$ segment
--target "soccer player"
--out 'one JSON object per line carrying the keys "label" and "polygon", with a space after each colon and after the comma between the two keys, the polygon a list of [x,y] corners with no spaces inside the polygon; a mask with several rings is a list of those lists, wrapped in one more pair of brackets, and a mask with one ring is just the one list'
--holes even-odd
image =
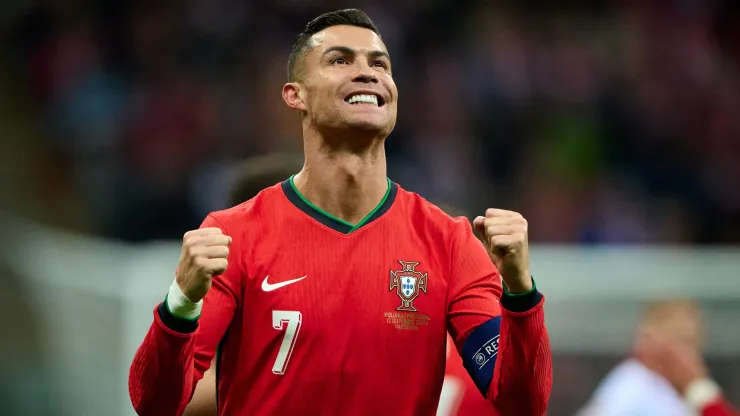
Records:
{"label": "soccer player", "polygon": [[552,382],[551,352],[544,322],[543,298],[529,272],[526,220],[514,212],[491,208],[473,223],[484,244],[476,239],[467,219],[454,220],[417,195],[403,189],[386,177],[384,142],[395,125],[398,96],[389,55],[375,25],[362,11],[351,9],[323,14],[308,24],[295,43],[288,62],[289,81],[281,90],[284,101],[301,116],[305,164],[298,174],[263,191],[246,203],[208,215],[200,229],[185,233],[180,262],[165,300],[154,309],[154,321],[133,360],[128,385],[135,410],[142,415],[178,415],[184,410],[198,381],[217,355],[218,411],[222,415],[365,414],[432,415],[436,411],[444,374],[447,330],[479,390],[501,415],[541,415],[546,409]]}
{"label": "soccer player", "polygon": [[690,345],[662,337],[657,334],[648,339],[646,348],[651,349],[651,355],[655,357],[656,363],[655,370],[671,384],[681,396],[694,414],[704,416],[736,416],[740,415],[725,398],[718,384],[711,379],[709,372],[699,350]]}
{"label": "soccer player", "polygon": [[702,314],[695,302],[687,300],[662,300],[651,302],[647,307],[638,328],[634,356],[624,361],[613,370],[598,387],[588,405],[580,412],[579,416],[604,416],[628,414],[638,416],[670,415],[675,416],[691,415],[716,416],[729,416],[735,414],[728,402],[724,400],[718,386],[708,378],[706,369],[700,356],[703,334]]}

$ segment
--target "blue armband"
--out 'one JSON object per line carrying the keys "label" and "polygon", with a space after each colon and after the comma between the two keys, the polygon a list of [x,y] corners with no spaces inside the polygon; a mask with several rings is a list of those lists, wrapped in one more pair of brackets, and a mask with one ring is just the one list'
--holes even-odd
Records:
{"label": "blue armband", "polygon": [[480,391],[486,397],[488,388],[492,380],[494,368],[498,352],[501,321],[501,316],[492,318],[479,326],[466,338],[462,350],[462,359],[464,366]]}

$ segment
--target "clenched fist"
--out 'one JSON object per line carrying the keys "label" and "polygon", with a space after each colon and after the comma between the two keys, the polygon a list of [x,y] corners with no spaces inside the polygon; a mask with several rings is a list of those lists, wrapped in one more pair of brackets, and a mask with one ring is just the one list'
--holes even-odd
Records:
{"label": "clenched fist", "polygon": [[529,269],[529,259],[527,222],[522,215],[516,212],[498,209],[488,209],[484,217],[480,216],[474,219],[473,225],[484,244],[492,261],[501,274],[507,289],[512,293],[524,293],[532,289],[532,282]]}
{"label": "clenched fist", "polygon": [[222,274],[228,266],[227,258],[229,253],[229,246],[232,240],[229,236],[223,234],[219,228],[203,228],[188,232],[184,235],[181,256],[176,275],[176,281],[180,289],[187,298],[196,303],[204,297],[212,285],[212,277]]}

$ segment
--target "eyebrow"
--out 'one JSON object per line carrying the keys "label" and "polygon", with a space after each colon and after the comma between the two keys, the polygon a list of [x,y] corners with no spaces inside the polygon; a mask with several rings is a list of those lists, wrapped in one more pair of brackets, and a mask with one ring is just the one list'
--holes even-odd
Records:
{"label": "eyebrow", "polygon": [[[324,56],[333,52],[339,52],[343,54],[352,55],[352,56],[357,55],[357,51],[349,47],[343,46],[334,46],[327,49],[321,56]],[[373,50],[368,53],[369,58],[378,58],[383,57],[389,60],[391,59],[388,53],[380,50]]]}

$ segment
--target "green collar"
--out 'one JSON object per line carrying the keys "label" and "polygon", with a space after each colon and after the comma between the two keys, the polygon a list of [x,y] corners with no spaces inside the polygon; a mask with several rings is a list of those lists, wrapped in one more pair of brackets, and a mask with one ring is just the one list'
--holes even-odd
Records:
{"label": "green collar", "polygon": [[388,179],[388,188],[383,198],[380,202],[368,215],[355,225],[349,223],[328,213],[307,200],[296,188],[293,180],[295,175],[293,175],[282,183],[282,188],[289,201],[301,210],[319,222],[337,231],[345,234],[349,234],[377,219],[389,210],[395,199],[398,189],[398,185]]}

